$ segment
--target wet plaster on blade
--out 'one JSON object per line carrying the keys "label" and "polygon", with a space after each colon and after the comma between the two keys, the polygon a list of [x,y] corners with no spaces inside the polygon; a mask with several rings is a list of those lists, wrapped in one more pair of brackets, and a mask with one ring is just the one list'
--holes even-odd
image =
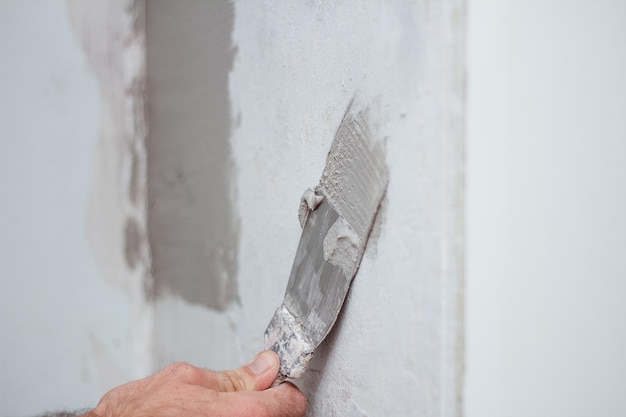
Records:
{"label": "wet plaster on blade", "polygon": [[298,217],[301,227],[305,227],[304,226],[308,217],[309,213],[317,208],[321,202],[323,198],[319,193],[318,187],[312,187],[314,188],[309,188],[303,193],[298,211]]}
{"label": "wet plaster on blade", "polygon": [[385,191],[388,178],[388,170],[385,162],[384,141],[376,139],[369,120],[369,109],[355,98],[350,102],[332,143],[318,189],[329,201],[340,216],[329,230],[324,240],[324,260],[342,269],[347,280],[351,280],[358,269],[358,264],[365,247]]}
{"label": "wet plaster on blade", "polygon": [[150,130],[147,143],[148,161],[148,229],[151,241],[156,297],[169,293],[182,297],[186,301],[224,312],[229,304],[238,300],[237,281],[238,221],[234,204],[234,173],[230,142],[231,124],[228,78],[236,52],[231,40],[234,17],[233,5],[229,2],[177,2],[154,0],[146,3],[146,27],[149,100],[148,111]]}
{"label": "wet plaster on blade", "polygon": [[[371,213],[376,213],[385,190],[388,179],[388,172],[385,161],[385,154],[382,140],[375,140],[368,118],[368,110],[359,103],[353,100],[348,107],[331,146],[319,187],[323,194],[339,214],[354,231],[362,243],[366,243],[374,217]],[[355,205],[349,204],[356,201],[360,203]],[[372,165],[378,169],[369,169]]]}
{"label": "wet plaster on blade", "polygon": [[347,280],[351,280],[356,271],[359,252],[361,245],[361,241],[355,232],[341,216],[332,225],[323,241],[323,245],[324,259],[328,262],[342,269]]}
{"label": "wet plaster on blade", "polygon": [[[306,190],[302,198],[299,212],[301,223],[304,215],[305,227],[298,249],[282,306],[276,311],[265,333],[265,347],[277,352],[281,360],[281,375],[296,379],[303,374],[313,354],[313,349],[319,345],[331,329],[337,319],[351,282],[358,268],[369,233],[387,185],[387,171],[383,149],[377,146],[367,119],[367,111],[353,102],[348,108],[337,130],[329,152],[319,188]],[[358,216],[349,217],[357,224],[351,224],[340,213],[346,214],[357,210]]]}

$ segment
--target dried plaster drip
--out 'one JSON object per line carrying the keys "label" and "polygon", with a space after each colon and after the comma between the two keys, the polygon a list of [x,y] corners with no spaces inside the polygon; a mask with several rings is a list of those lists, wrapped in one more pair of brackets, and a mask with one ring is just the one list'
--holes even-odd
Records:
{"label": "dried plaster drip", "polygon": [[319,193],[318,186],[312,188],[308,188],[303,194],[301,198],[298,212],[298,216],[301,227],[305,227],[304,226],[308,217],[309,213],[317,208],[321,202],[323,198]]}
{"label": "dried plaster drip", "polygon": [[306,337],[302,322],[292,314],[289,311],[283,304],[276,311],[272,319],[265,332],[265,349],[272,350],[277,353],[280,360],[280,367],[278,379],[282,380],[286,378],[298,378],[305,372],[312,358],[315,347],[313,343]]}

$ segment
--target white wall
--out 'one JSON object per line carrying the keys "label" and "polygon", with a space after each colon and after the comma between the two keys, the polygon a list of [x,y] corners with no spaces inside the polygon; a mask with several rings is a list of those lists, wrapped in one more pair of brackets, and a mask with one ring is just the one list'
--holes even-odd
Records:
{"label": "white wall", "polygon": [[[70,29],[64,2],[1,1],[0,7],[0,141],[0,179],[5,187],[0,210],[1,249],[0,314],[0,415],[25,416],[51,409],[91,406],[108,387],[172,360],[188,360],[198,365],[222,368],[237,366],[262,347],[262,332],[282,297],[299,234],[296,212],[300,192],[318,180],[328,147],[343,111],[355,92],[372,103],[373,122],[386,139],[391,181],[375,243],[369,247],[339,322],[301,385],[311,400],[311,415],[450,415],[458,412],[460,388],[459,302],[462,196],[460,182],[462,125],[463,9],[455,2],[354,2],[346,6],[236,2],[234,31],[225,34],[238,50],[228,83],[236,184],[232,191],[240,223],[238,263],[239,301],[219,312],[169,294],[158,298],[154,334],[142,288],[149,265],[129,269],[124,256],[124,228],[129,216],[142,220],[144,200],[132,200],[130,174],[141,150],[141,90],[129,99],[126,72],[141,76],[141,34],[126,30],[134,24],[125,11],[142,9],[141,1],[128,9],[124,2],[73,3],[80,40],[101,83],[101,94]],[[622,300],[626,283],[626,194],[622,183],[626,180],[626,90],[625,7],[621,2],[501,1],[473,0],[468,3],[467,301],[465,414],[470,417],[507,415],[610,416],[626,414],[625,386],[626,312]],[[91,188],[90,227],[99,245],[93,252],[101,272],[97,271],[85,237],[87,203]],[[112,43],[137,44],[125,55]]]}
{"label": "white wall", "polygon": [[626,416],[626,331],[626,185],[626,19],[626,3],[618,1],[503,1],[473,0],[469,2],[468,27],[468,107],[466,365],[465,413],[467,417],[518,416]]}
{"label": "white wall", "polygon": [[75,409],[94,405],[105,390],[127,379],[131,374],[129,307],[127,298],[102,280],[92,258],[85,231],[88,199],[91,187],[94,155],[100,122],[100,105],[96,81],[87,67],[84,56],[72,32],[64,1],[0,1],[0,145],[0,181],[2,185],[0,218],[0,416],[25,416],[55,409]]}
{"label": "white wall", "polygon": [[[311,402],[309,415],[368,416],[398,415],[453,416],[460,411],[463,231],[463,11],[461,2],[403,2],[335,4],[234,3],[234,28],[206,25],[236,51],[232,70],[219,87],[226,90],[234,173],[231,188],[221,191],[231,197],[236,211],[238,293],[226,307],[190,302],[173,292],[151,292],[149,241],[146,234],[145,151],[142,2],[106,1],[94,2],[69,1],[72,22],[87,59],[100,85],[100,95],[70,34],[63,4],[33,3],[4,3],[2,48],[10,58],[3,65],[3,79],[16,80],[2,100],[5,136],[23,139],[7,142],[2,162],[6,184],[20,184],[7,195],[7,224],[8,277],[3,280],[3,335],[3,369],[3,414],[26,415],[51,407],[92,405],[112,382],[178,359],[218,369],[238,366],[262,348],[263,333],[284,292],[300,232],[297,210],[301,193],[319,180],[329,146],[349,102],[356,96],[367,109],[376,140],[385,140],[390,182],[378,224],[335,329],[321,347],[308,375],[298,382]],[[98,387],[92,375],[117,368],[119,375],[107,374]],[[85,222],[88,226],[95,263],[91,260],[84,237]],[[175,133],[161,143],[177,143]],[[83,221],[91,188],[88,220]],[[128,294],[122,297],[109,283]]]}
{"label": "white wall", "polygon": [[249,3],[236,1],[233,40],[238,50],[230,80],[233,119],[237,121],[232,139],[237,171],[237,199],[241,221],[239,274],[241,305],[237,311],[237,327],[244,358],[252,355],[261,345],[262,333],[275,309],[281,302],[300,233],[296,215],[300,194],[319,180],[330,144],[347,106],[355,94],[370,107],[370,121],[379,138],[386,138],[390,179],[377,239],[368,248],[337,325],[311,365],[311,371],[298,383],[310,399],[310,416],[457,415],[460,374],[458,301],[461,277],[462,105],[462,9],[458,3],[354,2],[343,4],[293,4],[286,8],[282,2]]}

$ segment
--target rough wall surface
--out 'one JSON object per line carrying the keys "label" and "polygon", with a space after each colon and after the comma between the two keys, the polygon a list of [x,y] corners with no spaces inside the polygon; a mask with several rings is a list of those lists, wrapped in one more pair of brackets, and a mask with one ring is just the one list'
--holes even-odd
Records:
{"label": "rough wall surface", "polygon": [[239,262],[240,305],[233,307],[243,359],[260,349],[263,329],[281,301],[300,233],[296,213],[301,193],[319,180],[329,146],[349,101],[356,95],[370,104],[369,121],[386,141],[387,162],[390,173],[389,185],[373,243],[369,245],[335,330],[321,348],[307,375],[298,383],[310,399],[310,416],[384,416],[393,415],[450,416],[459,414],[461,326],[460,307],[462,276],[462,49],[463,11],[461,2],[352,2],[342,5],[307,2],[286,6],[277,2],[251,3],[236,1],[233,39],[238,51],[229,84],[235,128],[231,139],[235,157],[238,206],[241,222]]}
{"label": "rough wall surface", "polygon": [[[100,131],[92,166],[92,182],[70,196],[76,204],[65,218],[62,206],[47,218],[50,225],[63,218],[72,228],[73,256],[84,252],[78,213],[87,213],[87,232],[94,262],[84,253],[82,270],[49,269],[64,289],[55,301],[71,307],[75,297],[99,319],[74,321],[78,312],[61,310],[58,322],[75,323],[49,339],[96,333],[92,345],[66,350],[81,358],[97,357],[98,363],[76,364],[71,381],[52,368],[42,381],[67,389],[66,394],[15,412],[36,412],[35,405],[73,406],[67,399],[76,387],[83,387],[80,405],[89,406],[112,384],[147,374],[171,361],[184,360],[214,369],[238,367],[263,347],[263,333],[284,292],[300,234],[297,212],[302,191],[318,182],[332,140],[348,104],[356,96],[367,108],[368,125],[384,145],[390,182],[374,232],[335,329],[321,347],[308,373],[298,383],[310,400],[310,416],[458,416],[461,374],[462,218],[463,2],[356,1],[340,4],[235,1],[213,10],[205,25],[167,14],[148,14],[144,27],[145,2],[139,0],[68,1],[72,26],[100,88]],[[181,95],[189,86],[166,68],[154,70],[154,102],[150,103],[150,58],[156,58],[156,65],[173,61],[201,82],[212,69],[203,62],[191,62],[169,42],[178,34],[176,26],[191,23],[194,29],[184,34],[193,49],[207,48],[197,56],[221,58],[220,51],[235,59],[197,89]],[[189,233],[163,223],[149,229],[149,200],[162,202],[159,183],[150,183],[150,163],[155,163],[152,180],[164,180],[170,202],[158,221],[181,220]],[[185,268],[201,259],[226,260],[217,274],[198,274],[179,286],[174,258]],[[154,292],[151,255],[164,256],[161,271],[166,271],[165,291]],[[9,245],[9,254],[26,253],[39,234],[13,230],[22,247]],[[146,47],[146,27],[160,20],[169,35]],[[50,183],[67,185],[86,174],[65,165],[64,177]],[[2,324],[13,336],[26,328],[23,314]],[[16,295],[49,287],[41,281],[26,281],[26,288],[8,286]],[[41,245],[39,255],[57,267],[64,258]],[[234,224],[201,224],[204,209],[207,217],[226,215]],[[183,246],[165,241],[175,235],[201,256],[185,258]],[[161,135],[151,162],[150,128]],[[81,288],[79,278],[91,265],[93,282]],[[71,119],[57,138],[81,138],[73,135]],[[66,156],[61,145],[50,152],[63,165]],[[66,229],[47,246],[59,250]],[[24,262],[17,262],[11,274],[25,276]],[[5,378],[0,381],[16,393],[22,387]],[[175,2],[179,8],[199,6],[200,2]],[[51,362],[39,349],[27,355]],[[212,157],[228,168],[213,170]],[[89,124],[85,129],[97,138],[98,128]],[[26,199],[11,210],[18,212],[28,205]],[[222,11],[231,24],[218,25]],[[84,163],[90,148],[75,157]],[[113,340],[121,339],[122,349],[117,352]],[[16,132],[23,132],[18,124],[7,124]],[[34,132],[31,137],[46,137],[47,132]],[[197,289],[218,291],[202,296]],[[217,136],[222,148],[212,151]],[[96,371],[101,380],[98,387],[93,381]],[[20,97],[20,89],[12,89],[13,97]],[[203,273],[202,264],[190,267]],[[154,120],[145,120],[145,108]],[[35,5],[27,14],[38,15]],[[51,113],[64,122],[63,114]]]}

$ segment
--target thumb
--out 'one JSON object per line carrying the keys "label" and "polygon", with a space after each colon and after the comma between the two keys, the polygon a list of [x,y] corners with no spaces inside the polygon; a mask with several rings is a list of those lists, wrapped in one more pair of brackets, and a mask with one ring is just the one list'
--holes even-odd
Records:
{"label": "thumb", "polygon": [[270,387],[277,376],[279,368],[279,358],[275,352],[268,350],[258,354],[247,364],[237,370],[223,371],[218,390],[223,392],[242,391],[257,391],[264,390]]}

